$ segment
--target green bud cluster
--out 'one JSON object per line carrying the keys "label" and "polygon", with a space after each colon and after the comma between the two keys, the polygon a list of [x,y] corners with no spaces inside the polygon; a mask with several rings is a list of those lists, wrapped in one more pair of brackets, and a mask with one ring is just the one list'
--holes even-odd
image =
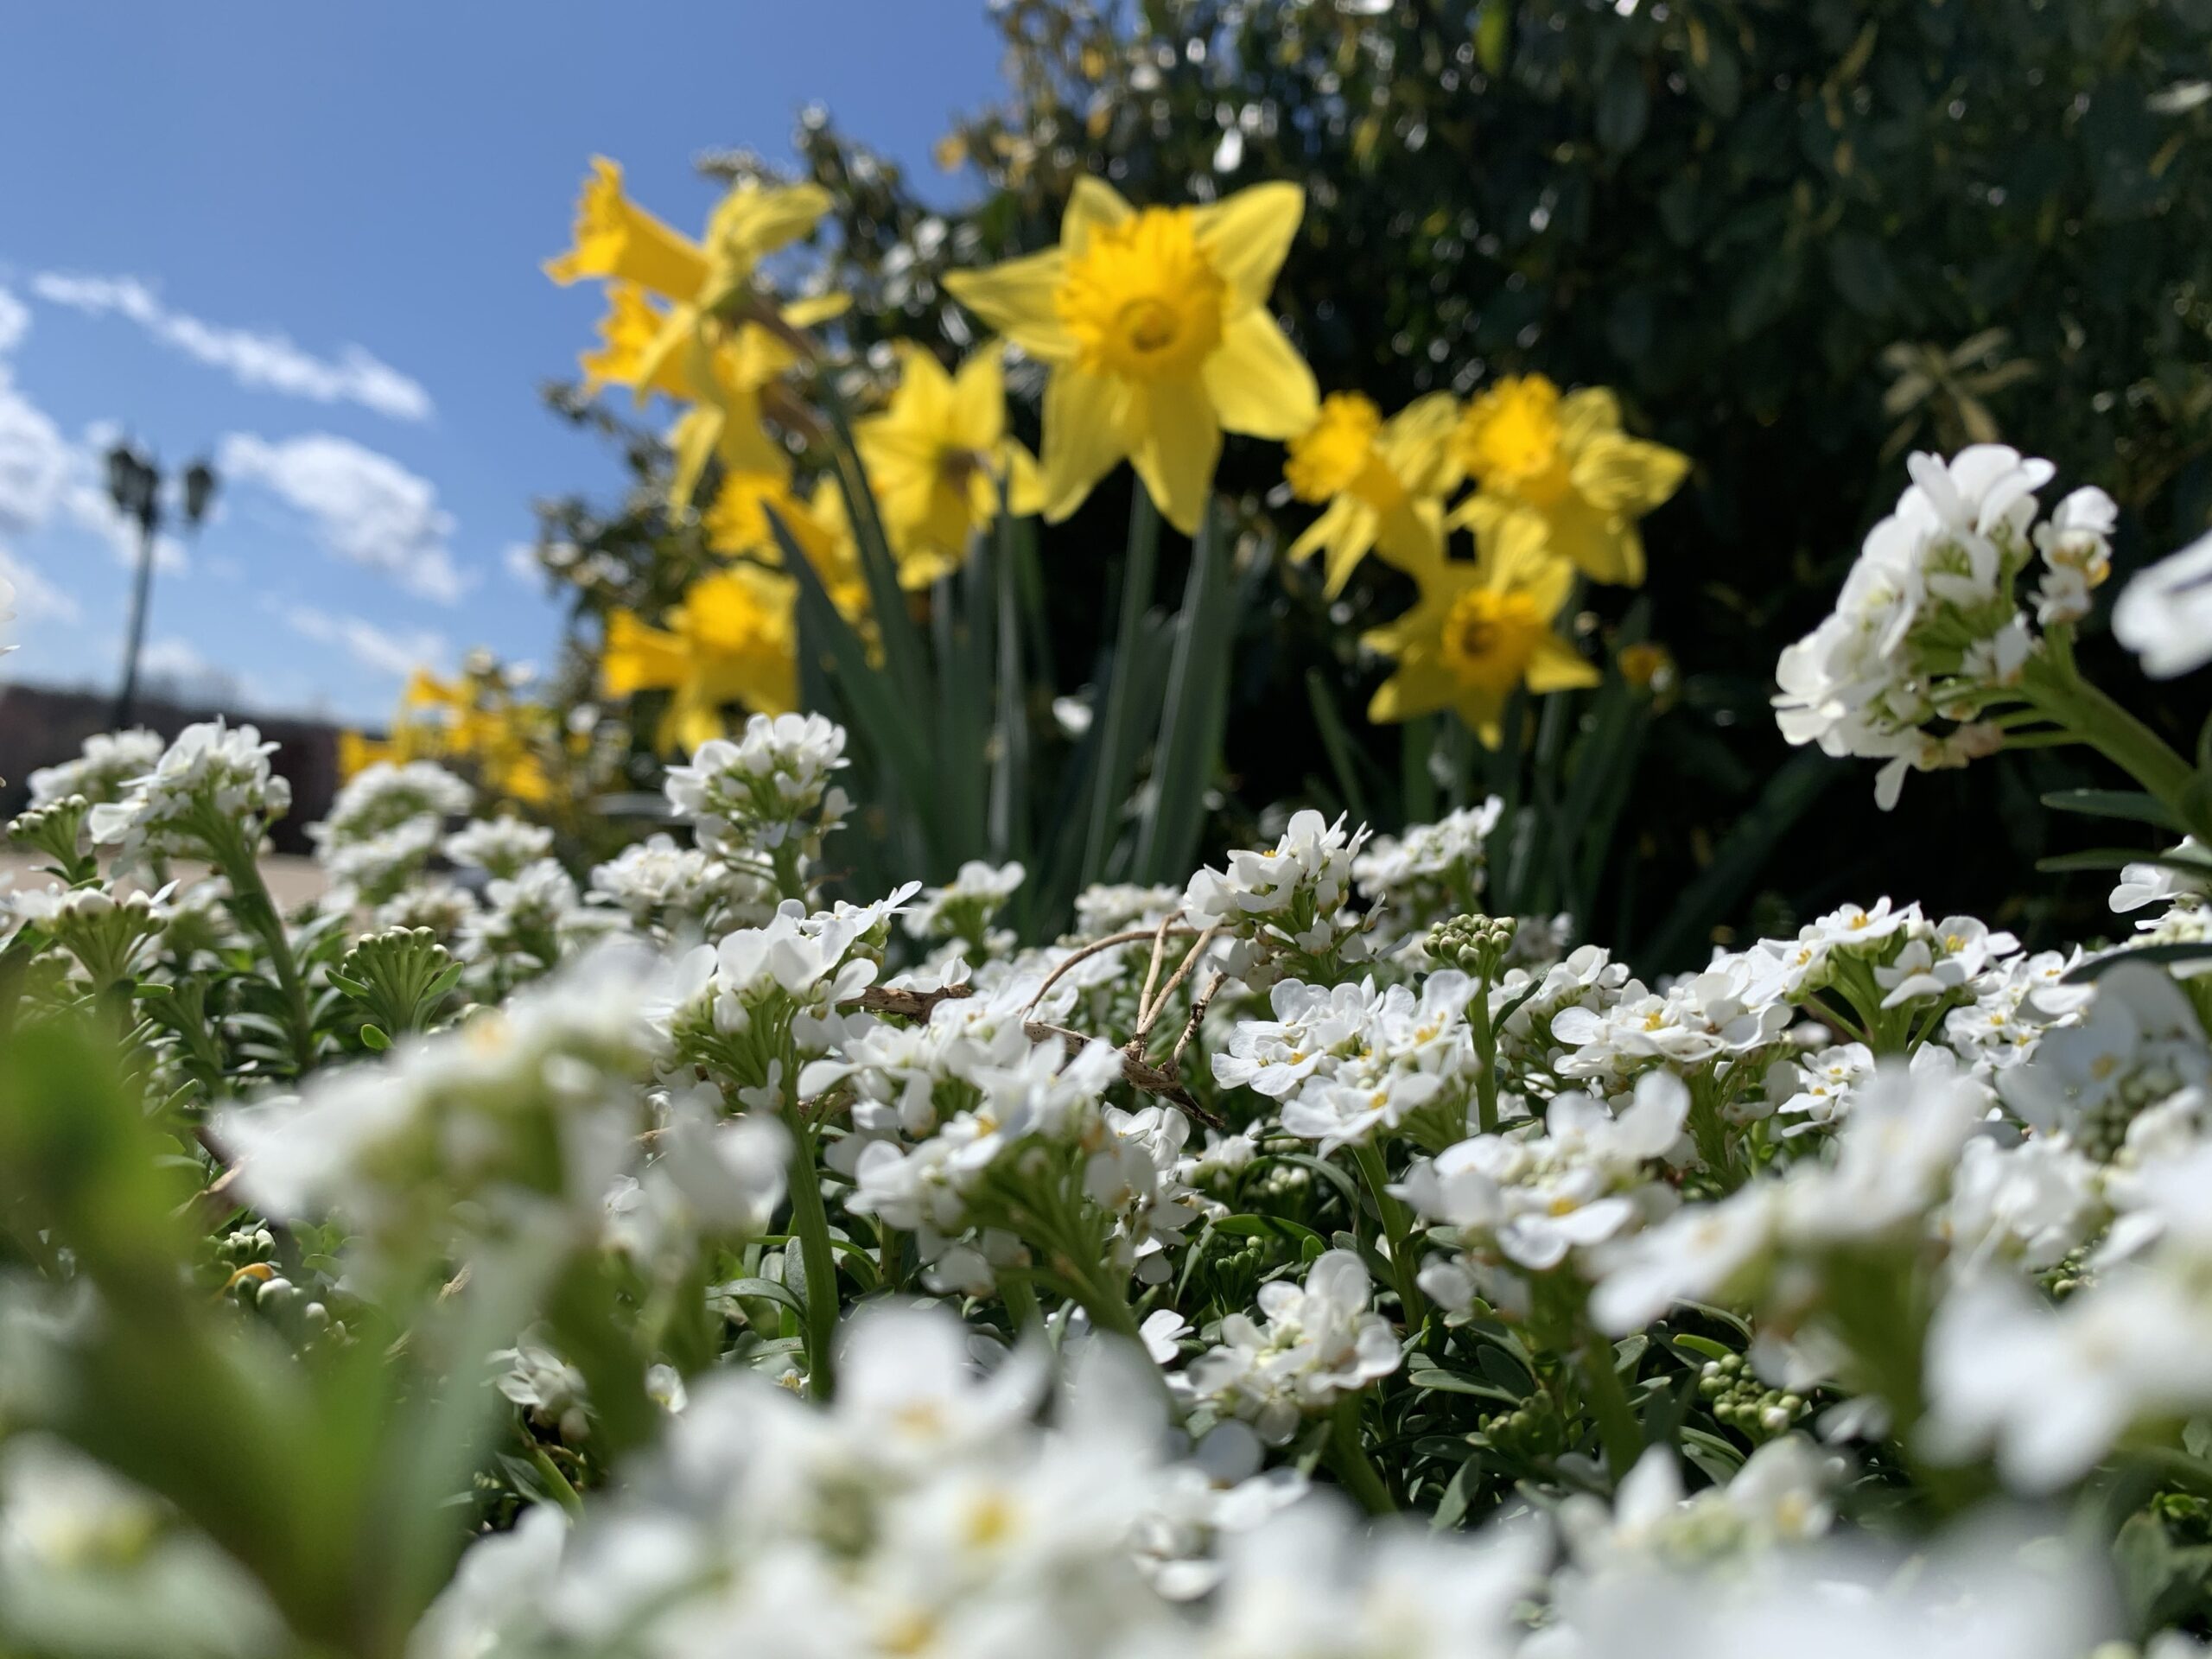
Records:
{"label": "green bud cluster", "polygon": [[1493,978],[1511,946],[1518,927],[1515,918],[1471,913],[1454,916],[1435,925],[1430,931],[1424,944],[1432,959],[1446,967],[1456,968],[1484,981]]}
{"label": "green bud cluster", "polygon": [[1811,1408],[1801,1395],[1765,1386],[1751,1370],[1741,1355],[1731,1355],[1723,1359],[1707,1362],[1701,1370],[1697,1390],[1715,1420],[1760,1442],[1783,1434],[1804,1418]]}

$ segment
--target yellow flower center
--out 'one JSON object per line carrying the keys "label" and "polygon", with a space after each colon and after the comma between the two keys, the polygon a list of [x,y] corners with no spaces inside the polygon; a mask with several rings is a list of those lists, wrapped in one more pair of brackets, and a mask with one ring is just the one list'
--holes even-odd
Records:
{"label": "yellow flower center", "polygon": [[1540,506],[1555,503],[1568,492],[1569,480],[1559,415],[1560,394],[1555,385],[1541,375],[1507,378],[1470,404],[1456,436],[1462,462],[1483,486],[1514,493]]}
{"label": "yellow flower center", "polygon": [[1404,489],[1376,447],[1382,423],[1377,406],[1363,395],[1338,393],[1325,399],[1316,423],[1305,434],[1291,441],[1284,470],[1286,480],[1300,499],[1319,503],[1351,492],[1379,509],[1387,510],[1403,497]]}
{"label": "yellow flower center", "polygon": [[1190,209],[1145,208],[1126,222],[1094,230],[1084,251],[1070,260],[1065,276],[1054,297],[1059,319],[1077,342],[1078,366],[1088,372],[1142,381],[1191,377],[1220,343],[1227,288],[1196,243]]}
{"label": "yellow flower center", "polygon": [[1465,685],[1503,694],[1520,683],[1548,625],[1532,600],[1523,592],[1470,588],[1454,601],[1442,627],[1440,654],[1444,665]]}

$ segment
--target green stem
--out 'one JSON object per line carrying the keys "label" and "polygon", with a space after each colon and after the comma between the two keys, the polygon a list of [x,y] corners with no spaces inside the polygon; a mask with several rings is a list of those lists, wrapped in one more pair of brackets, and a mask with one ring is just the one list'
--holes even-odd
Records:
{"label": "green stem", "polygon": [[1379,1148],[1370,1143],[1355,1144],[1351,1150],[1376,1208],[1388,1247],[1394,1283],[1402,1306],[1403,1321],[1409,1332],[1418,1328],[1423,1322],[1427,1305],[1417,1286],[1414,1254],[1409,1240],[1410,1228],[1402,1205],[1389,1192],[1387,1168]]}
{"label": "green stem", "polygon": [[1496,1039],[1490,1018],[1490,980],[1487,974],[1478,983],[1465,1008],[1480,1065],[1477,1077],[1478,1129],[1484,1135],[1496,1134],[1498,1125],[1498,1094]]}
{"label": "green stem", "polygon": [[1014,1273],[1007,1273],[1001,1280],[1001,1295],[1008,1311],[1014,1332],[1018,1335],[1042,1328],[1043,1318],[1034,1288],[1027,1278]]}
{"label": "green stem", "polygon": [[816,1400],[828,1400],[835,1389],[834,1348],[838,1314],[836,1267],[816,1162],[815,1138],[810,1128],[794,1121],[787,1122],[794,1138],[789,1182],[792,1217],[791,1231],[798,1238],[805,1281],[804,1339],[809,1365],[810,1391]]}
{"label": "green stem", "polygon": [[796,839],[789,836],[771,851],[773,875],[779,898],[798,899],[804,903],[808,898],[807,886],[800,867],[800,856]]}
{"label": "green stem", "polygon": [[2212,816],[2190,799],[2196,770],[2147,726],[2112,697],[2075,671],[2069,658],[2042,662],[2022,688],[2038,709],[2126,772],[2170,809],[2194,836],[2202,838],[2212,833]]}
{"label": "green stem", "polygon": [[1332,1414],[1325,1456],[1339,1481],[1371,1516],[1395,1514],[1397,1507],[1384,1481],[1362,1446],[1359,1427],[1361,1396],[1356,1392],[1341,1395]]}
{"label": "green stem", "polygon": [[531,1465],[547,1484],[550,1494],[573,1520],[582,1519],[584,1507],[580,1494],[541,1446],[533,1441],[531,1450]]}
{"label": "green stem", "polygon": [[1577,1351],[1577,1366],[1583,1380],[1586,1402],[1599,1430],[1610,1474],[1617,1484],[1625,1478],[1643,1451],[1643,1434],[1617,1370],[1612,1344],[1593,1332],[1586,1336]]}
{"label": "green stem", "polygon": [[315,1055],[315,1034],[311,1002],[283,922],[259,868],[257,859],[236,825],[225,822],[226,835],[207,838],[213,861],[231,887],[232,910],[240,923],[261,940],[270,957],[286,1007],[289,1033],[296,1069],[302,1074],[311,1067]]}
{"label": "green stem", "polygon": [[1097,880],[1104,869],[1114,829],[1124,803],[1109,793],[1124,781],[1121,763],[1135,691],[1133,665],[1142,622],[1154,588],[1160,522],[1157,508],[1140,482],[1133,493],[1131,519],[1122,577],[1121,604],[1104,706],[1100,716],[1081,873],[1084,883]]}

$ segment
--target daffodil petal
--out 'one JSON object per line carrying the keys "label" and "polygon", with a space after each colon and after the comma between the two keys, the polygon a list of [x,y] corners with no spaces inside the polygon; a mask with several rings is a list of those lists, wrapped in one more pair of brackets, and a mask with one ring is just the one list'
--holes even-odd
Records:
{"label": "daffodil petal", "polygon": [[1048,523],[1064,520],[1077,508],[1099,480],[1127,455],[1129,447],[1127,426],[1129,389],[1122,383],[1071,368],[1060,368],[1052,374],[1046,391],[1040,483],[1043,513]]}
{"label": "daffodil petal", "polygon": [[1592,387],[1573,391],[1560,400],[1557,412],[1561,443],[1570,454],[1597,437],[1621,429],[1622,419],[1618,395],[1610,388]]}
{"label": "daffodil petal", "polygon": [[1256,307],[1264,304],[1302,220],[1306,194],[1297,185],[1278,181],[1255,185],[1236,192],[1220,202],[1196,208],[1193,214],[1194,236],[1215,271],[1227,283],[1240,306]]}
{"label": "daffodil petal", "polygon": [[1184,534],[1195,537],[1204,516],[1223,443],[1223,429],[1204,388],[1194,381],[1163,380],[1139,388],[1131,415],[1130,458],[1164,518]]}
{"label": "daffodil petal", "polygon": [[1528,667],[1525,682],[1533,694],[1597,686],[1604,677],[1599,667],[1579,654],[1567,640],[1552,634],[1539,641]]}
{"label": "daffodil petal", "polygon": [[1219,347],[1208,357],[1199,373],[1222,428],[1249,435],[1284,442],[1307,430],[1319,416],[1319,396],[1313,372],[1266,311],[1250,308],[1227,323]]}
{"label": "daffodil petal", "polygon": [[1605,435],[1590,442],[1575,459],[1570,474],[1574,490],[1600,512],[1633,518],[1642,517],[1670,498],[1686,476],[1690,466],[1688,456],[1662,445],[1617,435]]}
{"label": "daffodil petal", "polygon": [[1063,218],[1060,245],[1070,257],[1082,254],[1096,229],[1119,225],[1135,217],[1136,210],[1112,186],[1096,176],[1086,175],[1076,181]]}
{"label": "daffodil petal", "polygon": [[1033,356],[1052,365],[1069,361],[1075,354],[1075,342],[1060,320],[1055,299],[1065,275],[1066,254],[1057,247],[978,270],[950,273],[944,278],[948,290],[995,332],[1003,334]]}

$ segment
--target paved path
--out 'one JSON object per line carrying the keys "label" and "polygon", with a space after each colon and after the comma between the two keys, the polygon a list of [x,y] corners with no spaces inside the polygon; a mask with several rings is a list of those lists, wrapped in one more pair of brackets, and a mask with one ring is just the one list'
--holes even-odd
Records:
{"label": "paved path", "polygon": [[[264,876],[278,905],[288,911],[319,896],[327,885],[324,872],[312,860],[296,855],[274,855],[262,861]],[[54,879],[44,874],[42,858],[10,850],[0,852],[0,892],[54,885]],[[204,873],[203,866],[180,863],[174,870],[180,880],[190,880]]]}

